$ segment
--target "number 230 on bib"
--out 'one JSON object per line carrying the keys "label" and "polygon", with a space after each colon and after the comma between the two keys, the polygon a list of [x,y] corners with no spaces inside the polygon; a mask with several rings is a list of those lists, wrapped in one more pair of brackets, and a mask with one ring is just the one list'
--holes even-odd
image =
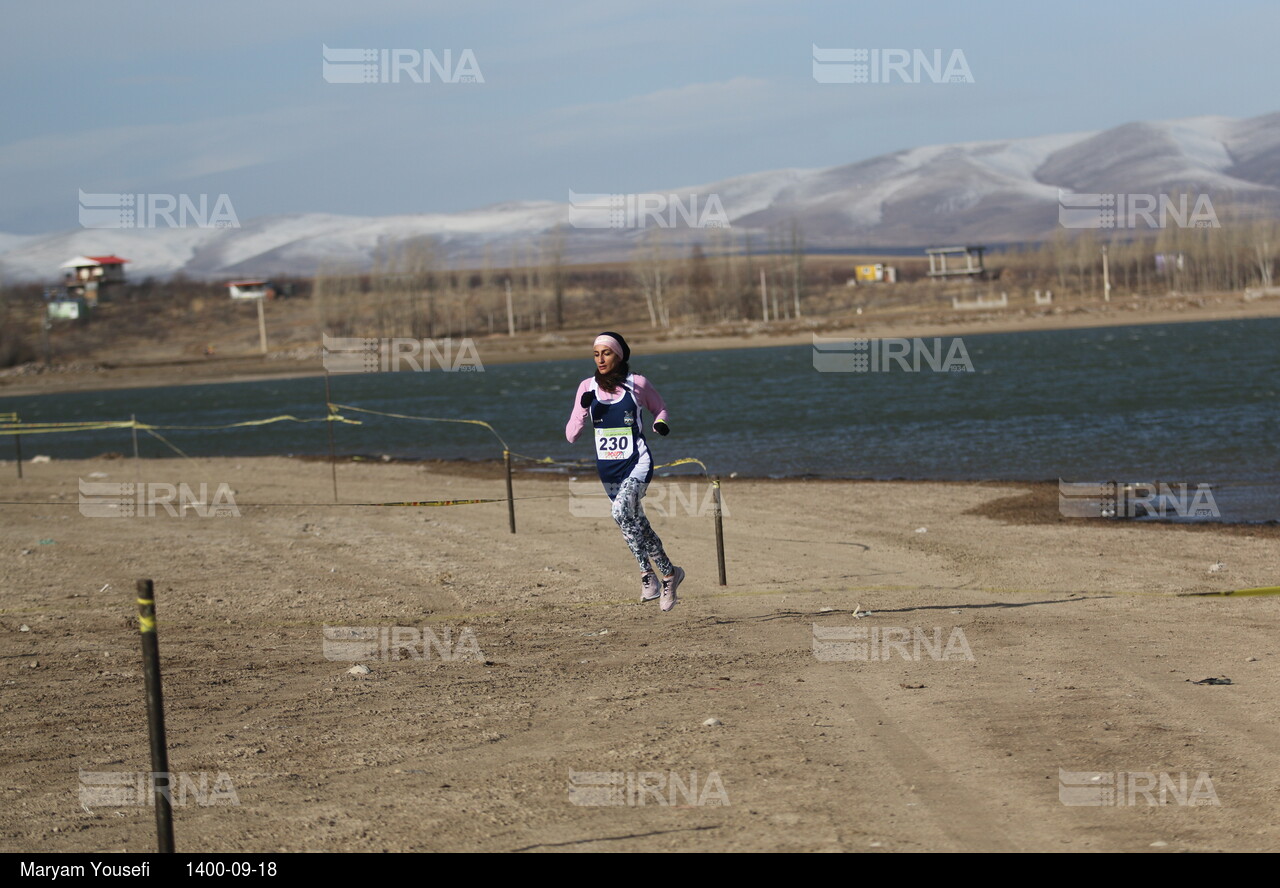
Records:
{"label": "number 230 on bib", "polygon": [[599,460],[623,460],[632,455],[632,427],[619,427],[617,428],[595,428],[596,455]]}

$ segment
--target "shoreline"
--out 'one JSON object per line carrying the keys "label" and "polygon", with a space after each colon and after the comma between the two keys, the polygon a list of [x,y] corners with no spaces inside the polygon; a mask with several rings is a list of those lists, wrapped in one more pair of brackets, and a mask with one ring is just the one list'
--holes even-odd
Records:
{"label": "shoreline", "polygon": [[[774,477],[739,474],[724,475],[695,473],[654,474],[653,484],[717,477],[729,489],[736,485],[762,486],[785,490],[798,486],[828,485],[832,484],[868,487],[901,487],[912,494],[931,487],[960,491],[1006,488],[1017,491],[966,513],[1017,526],[1072,524],[1121,528],[1151,528],[1280,538],[1280,518],[1245,521],[1207,520],[1068,518],[1059,513],[1056,505],[1059,486],[1057,479],[966,479],[843,477],[810,475]],[[502,478],[504,462],[500,459],[385,458],[381,455],[349,454],[336,460],[336,467],[364,471],[371,467],[388,470],[407,468],[457,480],[491,483]],[[570,479],[580,473],[595,477],[593,467],[587,464],[576,470],[565,467],[536,468],[532,466],[513,464],[512,478],[517,482],[534,483]],[[267,454],[203,457],[194,457],[195,461],[236,461],[241,464],[280,459],[296,464],[328,464],[328,454]],[[54,466],[76,463],[105,463],[132,464],[132,459],[120,453],[106,452],[82,459],[52,460]],[[145,457],[141,463],[171,462],[185,457]],[[0,471],[6,474],[14,460],[0,460]],[[340,505],[354,506],[359,504],[347,502]]]}
{"label": "shoreline", "polygon": [[[685,336],[641,331],[631,337],[638,358],[663,354],[804,345],[812,342],[812,335],[870,338],[893,336],[902,338],[977,335],[1262,319],[1280,317],[1280,300],[1223,301],[1177,308],[1144,304],[1164,297],[1144,297],[1123,302],[1070,304],[1039,313],[920,316],[920,310],[824,320],[782,321],[765,330],[758,321],[734,332],[692,327]],[[0,375],[0,398],[15,398],[51,394],[264,381],[278,379],[323,378],[323,368],[299,363],[315,361],[315,356],[302,359],[238,355],[212,358],[119,364],[108,361],[88,369],[76,369],[74,364],[28,375]],[[522,334],[511,342],[493,335],[474,339],[482,364],[536,363],[584,358],[586,346],[568,346],[567,340],[577,338],[579,330],[552,334]],[[298,351],[296,344],[278,351]],[[584,343],[592,334],[581,332]]]}

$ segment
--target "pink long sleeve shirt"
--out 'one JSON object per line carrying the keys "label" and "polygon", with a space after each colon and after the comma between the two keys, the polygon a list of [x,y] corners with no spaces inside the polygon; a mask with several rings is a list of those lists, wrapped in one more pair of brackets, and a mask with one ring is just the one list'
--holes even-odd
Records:
{"label": "pink long sleeve shirt", "polygon": [[[595,390],[598,399],[603,403],[613,403],[622,398],[626,390],[620,386],[616,392],[612,394],[596,389],[594,377],[589,377],[581,382],[575,394],[572,411],[565,431],[567,440],[572,443],[576,441],[584,428],[590,423],[589,408],[580,407],[581,398],[584,392]],[[668,420],[668,415],[664,400],[646,377],[633,373],[631,377],[635,398],[639,405],[652,414],[654,423]]]}

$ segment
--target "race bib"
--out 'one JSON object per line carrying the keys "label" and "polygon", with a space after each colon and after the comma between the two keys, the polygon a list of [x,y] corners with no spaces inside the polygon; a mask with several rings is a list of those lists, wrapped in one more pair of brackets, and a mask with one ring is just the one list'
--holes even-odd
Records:
{"label": "race bib", "polygon": [[625,426],[614,428],[595,428],[596,456],[598,460],[625,460],[633,454],[633,446],[632,427]]}

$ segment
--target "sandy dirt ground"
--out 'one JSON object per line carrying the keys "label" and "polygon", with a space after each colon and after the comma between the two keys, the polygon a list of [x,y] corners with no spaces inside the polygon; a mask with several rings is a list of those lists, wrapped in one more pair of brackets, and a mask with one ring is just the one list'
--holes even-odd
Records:
{"label": "sandy dirt ground", "polygon": [[[133,775],[150,770],[133,583],[155,579],[172,770],[189,781],[175,817],[178,849],[232,852],[434,850],[554,851],[1275,850],[1280,847],[1280,597],[1188,597],[1184,594],[1280,584],[1280,528],[1186,528],[1059,518],[1050,485],[725,481],[727,587],[717,586],[714,532],[704,481],[655,481],[648,514],[688,578],[672,613],[638,601],[638,572],[613,523],[559,477],[517,476],[517,535],[509,534],[504,503],[384,509],[350,503],[503,497],[498,467],[348,463],[338,466],[339,506],[324,462],[261,458],[134,462],[108,459],[28,465],[22,482],[0,465],[0,500],[40,504],[0,506],[0,851],[136,851],[154,848],[153,812],[125,795],[105,805],[85,774]],[[79,512],[79,480],[229,486],[240,515],[91,518]],[[355,677],[324,627],[401,629],[400,660],[370,645]],[[1230,677],[1232,685],[1191,684],[1206,677]]]}

